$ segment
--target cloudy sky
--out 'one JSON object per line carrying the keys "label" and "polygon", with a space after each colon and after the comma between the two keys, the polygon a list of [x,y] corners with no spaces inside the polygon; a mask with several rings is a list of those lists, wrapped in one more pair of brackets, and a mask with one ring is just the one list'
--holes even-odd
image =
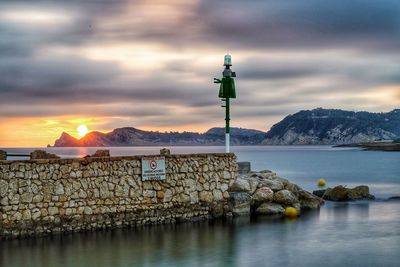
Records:
{"label": "cloudy sky", "polygon": [[92,130],[107,131],[118,127],[129,126],[150,130],[204,131],[211,127],[224,125],[224,112],[217,97],[218,89],[212,78],[221,76],[224,53],[232,54],[233,70],[237,72],[237,97],[232,106],[232,126],[267,130],[286,115],[305,109],[320,107],[384,112],[400,107],[400,0],[285,0],[244,1],[228,0],[162,0],[142,1],[128,0],[10,1],[0,0],[0,146],[43,146],[54,141],[63,130],[77,136],[76,127],[84,123]]}

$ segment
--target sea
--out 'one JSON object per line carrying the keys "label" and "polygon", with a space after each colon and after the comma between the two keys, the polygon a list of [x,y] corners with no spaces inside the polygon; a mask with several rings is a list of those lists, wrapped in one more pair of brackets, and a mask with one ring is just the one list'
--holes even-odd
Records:
{"label": "sea", "polygon": [[[131,266],[340,266],[400,266],[400,201],[390,197],[400,196],[400,152],[363,151],[357,148],[336,148],[329,146],[234,146],[230,149],[237,155],[238,161],[250,161],[252,170],[256,171],[268,169],[310,191],[317,189],[316,181],[320,178],[325,178],[328,187],[339,185],[350,187],[358,185],[369,185],[371,193],[377,197],[375,201],[359,201],[342,203],[326,202],[319,211],[304,212],[298,219],[288,219],[264,217],[247,218],[237,218],[207,222],[184,223],[102,231],[36,238],[9,240],[0,240],[0,266],[30,266],[63,266],[67,267],[106,266],[124,267]],[[26,154],[36,149],[44,149],[65,158],[80,157],[94,153],[98,148],[0,148],[10,153]],[[159,153],[160,147],[111,147],[102,149],[109,149],[112,156],[139,155],[150,155]],[[168,147],[172,153],[180,154],[224,152],[224,148],[217,146],[203,147]]]}

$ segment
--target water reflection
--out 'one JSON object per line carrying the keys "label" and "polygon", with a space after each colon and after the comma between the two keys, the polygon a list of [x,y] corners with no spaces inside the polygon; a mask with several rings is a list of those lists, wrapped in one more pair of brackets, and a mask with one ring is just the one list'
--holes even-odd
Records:
{"label": "water reflection", "polygon": [[340,266],[345,264],[352,266],[397,266],[400,261],[400,202],[354,202],[352,203],[328,203],[319,211],[304,213],[298,220],[288,220],[268,217],[246,218],[212,222],[200,222],[105,231],[48,237],[44,238],[4,241],[0,242],[0,266],[28,266],[32,267],[41,266],[72,266],[76,267],[85,266],[255,266]]}

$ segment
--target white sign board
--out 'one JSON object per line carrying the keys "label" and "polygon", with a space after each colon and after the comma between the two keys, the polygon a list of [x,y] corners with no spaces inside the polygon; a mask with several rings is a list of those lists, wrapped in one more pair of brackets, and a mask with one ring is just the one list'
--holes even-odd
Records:
{"label": "white sign board", "polygon": [[166,179],[165,168],[165,157],[157,156],[153,157],[144,157],[141,159],[142,171],[142,181],[155,180],[164,180]]}

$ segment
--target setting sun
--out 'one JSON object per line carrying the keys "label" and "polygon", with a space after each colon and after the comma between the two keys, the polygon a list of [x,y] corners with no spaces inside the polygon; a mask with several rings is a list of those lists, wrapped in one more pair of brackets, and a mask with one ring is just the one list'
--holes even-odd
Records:
{"label": "setting sun", "polygon": [[88,130],[87,126],[82,124],[83,125],[80,125],[77,129],[79,136],[81,137],[85,136],[88,132]]}

